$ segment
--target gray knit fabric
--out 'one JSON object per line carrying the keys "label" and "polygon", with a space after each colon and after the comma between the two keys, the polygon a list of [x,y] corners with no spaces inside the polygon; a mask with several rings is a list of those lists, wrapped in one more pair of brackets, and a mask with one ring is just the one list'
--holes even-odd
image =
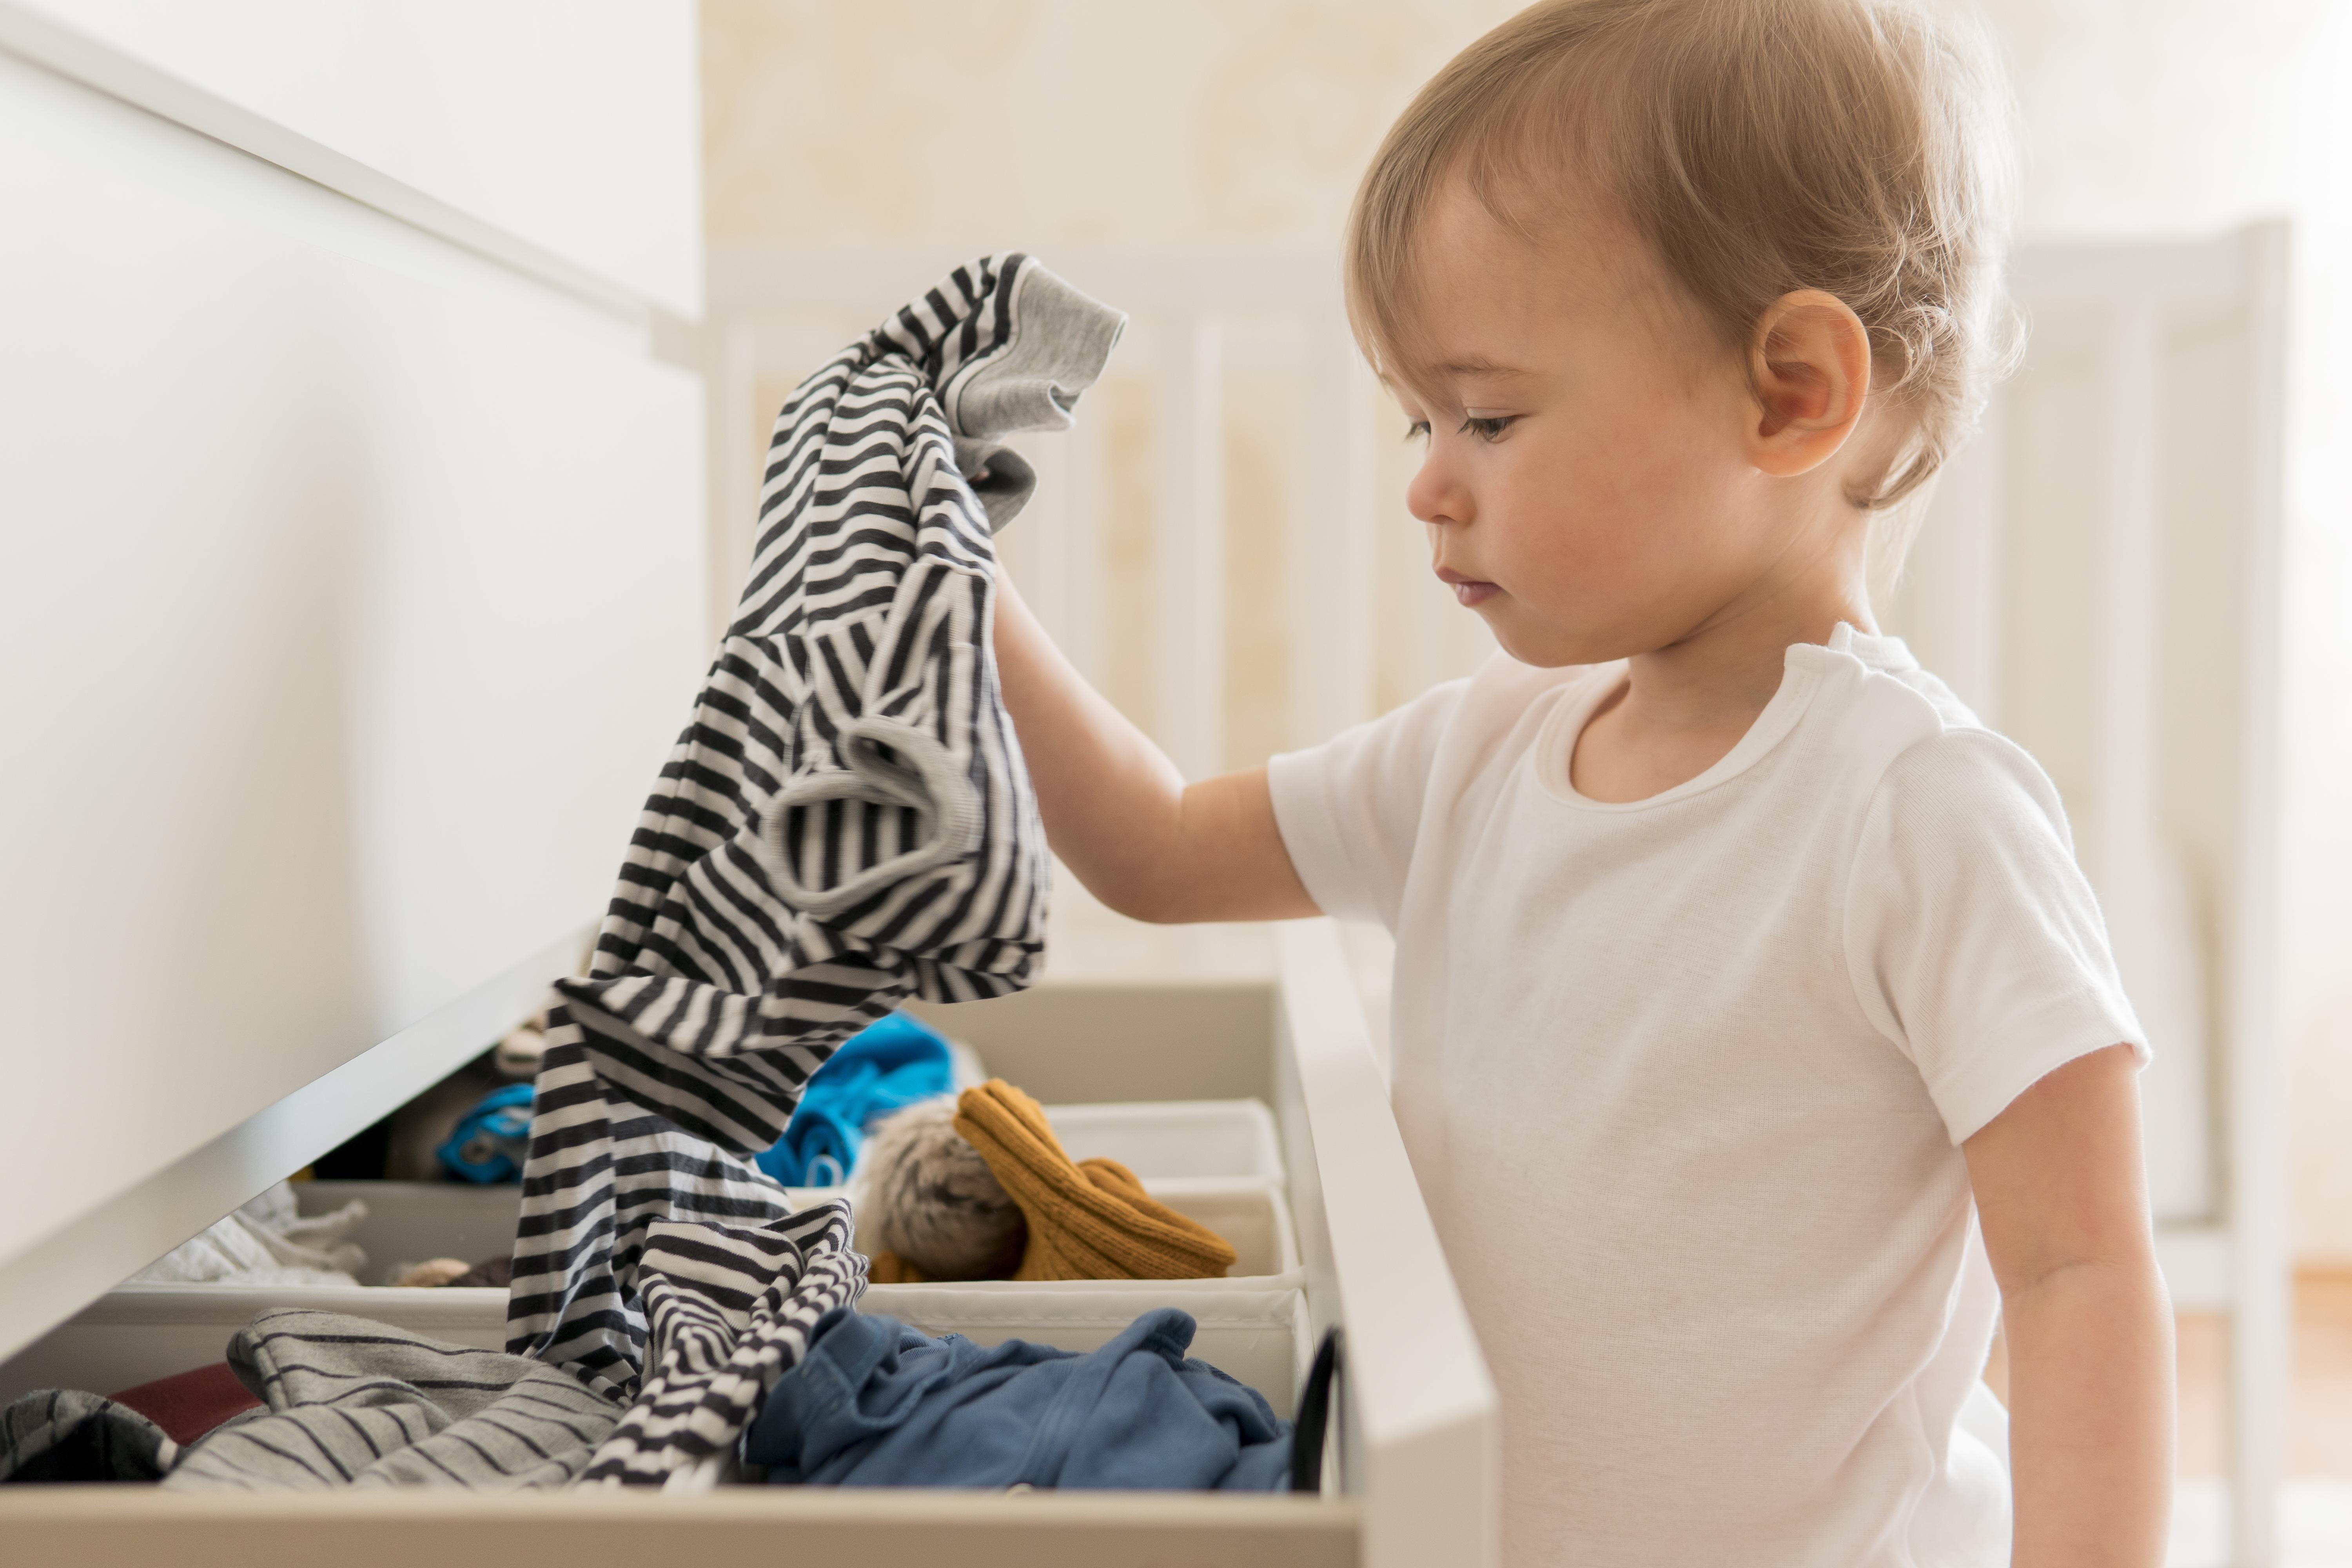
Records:
{"label": "gray knit fabric", "polygon": [[219,1429],[189,1449],[162,1483],[174,1489],[329,1489],[345,1487],[440,1486],[488,1490],[562,1487],[574,1479],[621,1415],[621,1407],[556,1368],[519,1356],[439,1342],[388,1325],[341,1314],[287,1308],[265,1311],[231,1340],[228,1360],[243,1383],[268,1404],[268,1412]]}
{"label": "gray knit fabric", "polygon": [[26,1393],[0,1412],[0,1482],[40,1483],[155,1480],[170,1468],[178,1451],[173,1441],[146,1416],[101,1396],[80,1391],[44,1389]]}

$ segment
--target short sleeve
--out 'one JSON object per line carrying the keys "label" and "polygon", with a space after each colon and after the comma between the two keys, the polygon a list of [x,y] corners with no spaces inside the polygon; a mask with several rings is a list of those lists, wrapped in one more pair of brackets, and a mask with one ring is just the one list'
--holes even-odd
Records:
{"label": "short sleeve", "polygon": [[1443,684],[1379,720],[1354,728],[1313,749],[1276,756],[1268,764],[1269,786],[1277,826],[1301,880],[1322,911],[1334,917],[1376,921],[1394,930],[1433,768],[1445,728],[1460,708],[1468,680]]}
{"label": "short sleeve", "polygon": [[2123,991],[2095,897],[2074,860],[2063,808],[2047,777],[2022,750],[1989,731],[1946,731],[1906,749],[1887,770],[1867,812],[1849,883],[1845,931],[1848,962],[1861,1006],[1916,1066],[1955,1144],[1973,1135],[2042,1077],[2075,1058],[2118,1044],[2129,1044],[2143,1065],[2148,1057],[2145,1035]]}

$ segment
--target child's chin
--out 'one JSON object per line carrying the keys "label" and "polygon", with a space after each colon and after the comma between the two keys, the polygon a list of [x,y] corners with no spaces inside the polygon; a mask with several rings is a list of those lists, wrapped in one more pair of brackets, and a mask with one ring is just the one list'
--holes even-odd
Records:
{"label": "child's chin", "polygon": [[1491,616],[1485,617],[1500,647],[1516,661],[1536,668],[1555,668],[1596,662],[1595,658],[1567,639],[1556,637],[1532,636],[1507,625],[1505,617]]}
{"label": "child's chin", "polygon": [[1604,663],[1625,656],[1625,650],[1592,635],[1591,628],[1566,629],[1554,626],[1532,624],[1520,606],[1503,595],[1476,608],[1501,648],[1516,661],[1534,668],[1557,668]]}

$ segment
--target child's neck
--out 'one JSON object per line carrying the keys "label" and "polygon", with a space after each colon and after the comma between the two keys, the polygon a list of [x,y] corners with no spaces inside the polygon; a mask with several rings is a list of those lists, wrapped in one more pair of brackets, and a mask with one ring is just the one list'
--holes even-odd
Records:
{"label": "child's neck", "polygon": [[1701,774],[1732,750],[1768,706],[1782,680],[1787,648],[1794,643],[1826,643],[1842,621],[1871,634],[1876,630],[1858,561],[1853,570],[1781,584],[1722,608],[1686,637],[1629,658],[1627,680],[1588,720],[1570,760],[1570,781],[1580,794],[1600,802],[1619,803],[1647,799]]}

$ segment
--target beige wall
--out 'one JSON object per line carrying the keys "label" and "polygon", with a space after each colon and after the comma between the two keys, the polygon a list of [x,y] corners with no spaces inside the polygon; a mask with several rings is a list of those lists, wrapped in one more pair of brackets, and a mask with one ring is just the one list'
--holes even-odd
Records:
{"label": "beige wall", "polygon": [[714,244],[760,242],[831,247],[910,242],[1054,246],[1332,242],[1357,176],[1381,133],[1416,86],[1465,40],[1517,7],[1502,0],[705,0],[709,234]]}
{"label": "beige wall", "polygon": [[[1394,111],[1450,52],[1517,7],[1501,0],[705,0],[709,233],[714,247],[762,244],[828,249],[925,243],[960,247],[1329,246],[1356,177]],[[2352,256],[2352,6],[2322,0],[1989,0],[2024,113],[2026,231],[2041,236],[2189,234],[2282,211],[2297,221],[2298,273],[2289,513],[2288,878],[2282,963],[2298,1077],[2298,1234],[2307,1253],[2352,1258],[2352,382],[2336,365],[2352,347],[2352,310],[2340,285]],[[1264,441],[1282,392],[1237,394],[1233,505],[1236,637],[1259,636],[1279,611],[1277,575],[1244,570],[1269,492],[1250,483],[1249,440]],[[1455,625],[1419,564],[1417,531],[1396,501],[1403,464],[1392,458],[1381,511],[1382,624]],[[1232,761],[1246,761],[1275,743],[1278,678],[1238,689]],[[1478,638],[1459,633],[1443,660],[1385,658],[1379,685],[1384,704],[1476,655]],[[1114,698],[1148,718],[1148,686],[1137,664],[1141,611],[1106,673]],[[1130,593],[1148,587],[1149,552],[1130,515],[1124,556]]]}
{"label": "beige wall", "polygon": [[[1361,167],[1412,91],[1464,41],[1517,8],[1502,0],[1380,0],[1376,3],[1224,0],[1165,5],[1096,0],[887,0],[849,6],[821,0],[705,0],[708,234],[712,246],[845,250],[933,244],[970,252],[1014,247],[1045,254],[1098,247],[1333,247]],[[1285,477],[1282,447],[1297,439],[1301,371],[1279,363],[1237,364],[1227,395],[1228,764],[1244,765],[1312,737],[1291,734],[1280,623],[1285,595],[1282,516],[1301,499]],[[1106,617],[1097,679],[1139,722],[1152,723],[1150,322],[1139,322],[1086,413],[1110,429],[1108,563],[1119,611]],[[1420,529],[1402,510],[1402,421],[1383,418],[1386,461],[1378,531],[1381,604],[1376,700],[1384,709],[1473,664],[1492,644],[1427,574]],[[780,398],[793,376],[779,374],[769,387]]]}

